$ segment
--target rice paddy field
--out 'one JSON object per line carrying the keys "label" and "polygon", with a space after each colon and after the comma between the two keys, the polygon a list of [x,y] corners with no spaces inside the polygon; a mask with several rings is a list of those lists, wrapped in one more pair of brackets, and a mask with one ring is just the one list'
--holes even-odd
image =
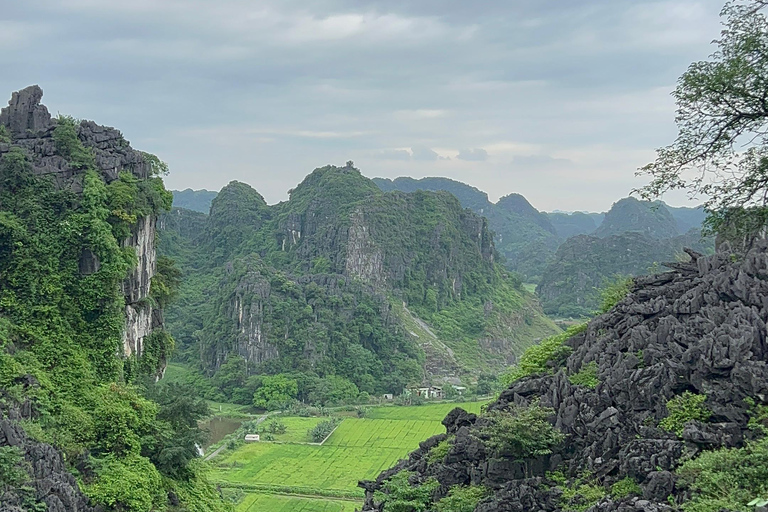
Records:
{"label": "rice paddy field", "polygon": [[375,478],[381,471],[390,467],[417,447],[420,442],[433,435],[444,432],[441,422],[447,413],[455,407],[461,407],[470,412],[479,413],[482,402],[443,403],[406,407],[385,406],[371,409],[365,418],[346,417],[323,445],[304,444],[299,440],[316,418],[301,418],[279,417],[289,427],[285,436],[294,438],[280,442],[262,442],[243,445],[233,451],[228,451],[213,460],[215,469],[210,478],[223,488],[239,489],[247,493],[236,507],[236,512],[273,512],[293,510],[307,512],[347,512],[361,507],[362,490],[357,487],[358,480]]}

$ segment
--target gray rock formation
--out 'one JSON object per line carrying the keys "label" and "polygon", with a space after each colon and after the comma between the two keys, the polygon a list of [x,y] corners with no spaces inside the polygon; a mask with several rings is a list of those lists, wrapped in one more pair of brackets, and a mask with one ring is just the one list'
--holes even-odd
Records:
{"label": "gray rock formation", "polygon": [[[683,460],[706,449],[740,446],[755,434],[747,427],[751,401],[768,404],[768,343],[765,336],[768,317],[768,241],[759,241],[744,257],[737,257],[725,247],[709,258],[689,250],[691,262],[671,264],[672,272],[637,278],[633,291],[609,312],[591,321],[586,331],[568,341],[573,351],[556,373],[525,378],[512,384],[488,410],[506,410],[511,404],[526,405],[537,401],[554,410],[553,425],[567,435],[565,442],[550,455],[522,460],[492,458],[478,438],[472,435],[474,427],[488,421],[455,409],[444,421],[447,432],[422,443],[419,449],[373,482],[360,482],[367,495],[365,510],[379,510],[372,497],[384,480],[399,470],[415,471],[418,482],[432,476],[442,484],[433,499],[443,497],[451,484],[485,484],[494,494],[476,508],[476,512],[546,510],[561,510],[560,492],[545,472],[559,470],[572,479],[587,471],[606,489],[606,496],[589,511],[671,510],[667,497],[680,502],[687,492],[677,487],[674,471]],[[707,395],[705,405],[712,413],[708,422],[689,421],[680,437],[658,427],[659,421],[667,415],[666,402],[686,391]],[[628,476],[641,485],[642,496],[614,500],[607,491],[612,484]],[[599,383],[595,389],[573,385],[568,378],[590,363],[596,364]],[[425,457],[430,448],[450,434],[456,437],[444,461],[430,464]]]}
{"label": "gray rock formation", "polygon": [[[40,103],[44,92],[39,86],[34,85],[13,93],[8,105],[0,111],[0,124],[10,132],[11,144],[0,144],[0,157],[14,147],[23,149],[33,164],[35,174],[53,176],[58,186],[81,192],[84,171],[71,168],[67,160],[57,153],[53,136],[58,121],[51,118],[47,108]],[[155,272],[156,260],[155,244],[156,218],[148,217],[138,220],[131,237],[122,242],[124,247],[135,247],[138,264],[126,280],[123,287],[126,298],[126,320],[123,343],[125,355],[141,354],[143,338],[162,324],[162,317],[159,311],[153,310],[148,302],[150,282]],[[92,121],[81,121],[77,127],[78,137],[85,147],[94,151],[96,165],[104,180],[108,183],[118,178],[119,172],[128,171],[140,179],[148,178],[151,169],[141,152],[133,149],[119,131],[113,128],[98,125]],[[86,250],[81,256],[79,264],[81,273],[85,275],[98,271],[100,263],[94,253]]]}
{"label": "gray rock formation", "polygon": [[88,498],[82,494],[74,477],[68,470],[60,452],[50,445],[36,441],[28,437],[17,421],[26,417],[20,409],[10,409],[6,415],[0,410],[0,446],[16,447],[28,465],[31,480],[21,488],[10,489],[0,496],[0,512],[24,512],[30,509],[24,505],[29,501],[46,504],[48,512],[98,512],[88,505]]}

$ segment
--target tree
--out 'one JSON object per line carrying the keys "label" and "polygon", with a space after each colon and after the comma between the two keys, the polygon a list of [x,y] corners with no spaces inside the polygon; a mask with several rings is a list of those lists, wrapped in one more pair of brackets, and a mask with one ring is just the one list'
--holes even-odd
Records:
{"label": "tree", "polygon": [[298,391],[298,384],[296,380],[292,379],[285,375],[278,374],[273,376],[264,376],[261,381],[261,385],[254,394],[253,403],[255,407],[268,410],[278,410],[286,407],[296,398]]}
{"label": "tree", "polygon": [[764,229],[768,224],[768,21],[763,11],[768,4],[765,0],[732,0],[727,3],[720,14],[724,19],[720,40],[713,41],[717,48],[707,61],[694,62],[680,78],[673,94],[677,104],[678,136],[672,144],[657,151],[657,159],[639,170],[638,174],[651,176],[651,182],[636,192],[646,199],[657,198],[668,190],[687,189],[692,197],[705,197],[704,205],[711,215],[708,226],[719,233],[728,228],[742,234]]}

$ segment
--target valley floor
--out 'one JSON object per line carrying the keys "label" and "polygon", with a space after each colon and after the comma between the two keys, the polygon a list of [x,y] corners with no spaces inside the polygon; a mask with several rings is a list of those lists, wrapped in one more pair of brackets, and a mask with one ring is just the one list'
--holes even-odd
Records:
{"label": "valley floor", "polygon": [[382,471],[390,467],[417,447],[420,441],[445,430],[441,422],[447,413],[455,407],[461,407],[470,412],[479,413],[484,401],[462,403],[446,402],[407,407],[397,406],[373,407],[364,418],[345,417],[338,427],[322,445],[310,444],[304,438],[306,431],[319,418],[302,418],[277,416],[287,427],[287,431],[273,442],[250,443],[225,452],[213,460],[212,481],[230,495],[237,497],[236,512],[281,512],[285,511],[314,512],[351,512],[362,505],[363,491],[356,486],[359,479],[373,479]]}

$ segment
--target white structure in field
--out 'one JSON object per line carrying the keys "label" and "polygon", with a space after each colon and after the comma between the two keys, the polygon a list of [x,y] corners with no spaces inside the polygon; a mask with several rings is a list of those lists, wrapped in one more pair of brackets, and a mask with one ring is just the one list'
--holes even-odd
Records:
{"label": "white structure in field", "polygon": [[244,438],[245,442],[259,442],[260,438],[259,434],[246,434]]}

